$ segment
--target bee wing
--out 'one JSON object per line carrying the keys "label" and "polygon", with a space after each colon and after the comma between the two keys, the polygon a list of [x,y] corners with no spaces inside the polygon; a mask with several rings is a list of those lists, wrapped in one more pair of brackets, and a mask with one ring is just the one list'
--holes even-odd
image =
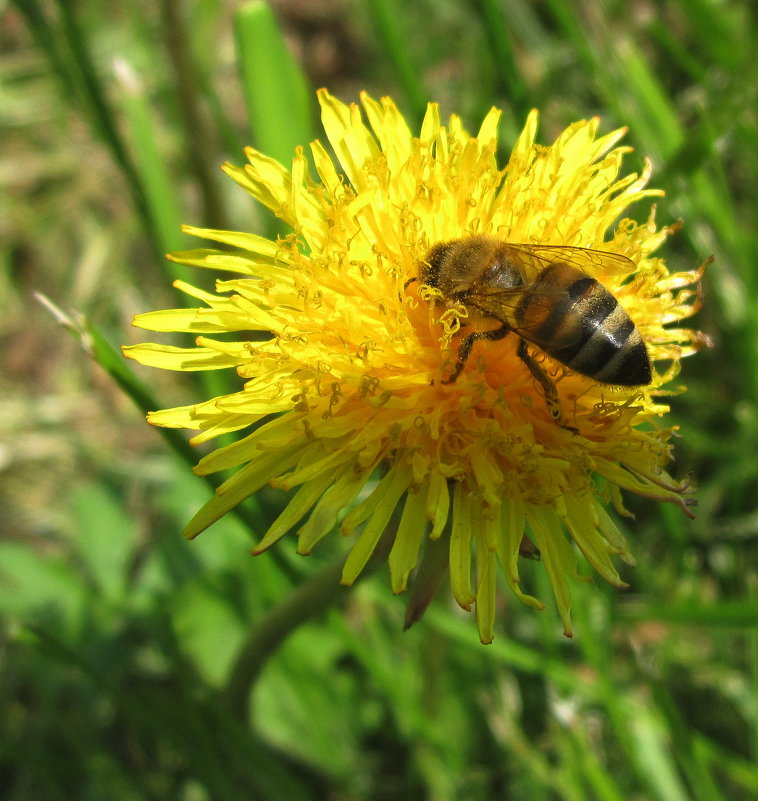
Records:
{"label": "bee wing", "polygon": [[635,263],[627,257],[617,253],[566,245],[508,244],[510,255],[518,260],[527,274],[533,274],[556,262],[565,262],[591,277],[601,280],[603,274],[614,275],[625,275],[637,269]]}
{"label": "bee wing", "polygon": [[[529,286],[506,289],[481,290],[466,295],[465,304],[477,309],[485,315],[507,324],[520,336],[541,346],[542,337],[537,333],[541,326],[541,322],[529,323],[522,321],[517,324],[519,304],[528,300],[531,313],[531,319],[541,321],[547,318],[565,302],[565,291],[557,287],[543,288],[537,293]],[[568,347],[580,341],[582,334],[580,327],[563,326],[551,335],[551,344],[556,348]]]}
{"label": "bee wing", "polygon": [[522,299],[529,295],[529,287],[497,288],[478,287],[476,291],[470,291],[466,293],[464,303],[468,306],[474,307],[487,316],[497,319],[510,325],[514,319],[516,310]]}

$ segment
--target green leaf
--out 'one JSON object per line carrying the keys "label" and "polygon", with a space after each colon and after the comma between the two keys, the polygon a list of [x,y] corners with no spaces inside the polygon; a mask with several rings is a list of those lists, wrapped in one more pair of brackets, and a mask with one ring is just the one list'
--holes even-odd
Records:
{"label": "green leaf", "polygon": [[78,620],[90,591],[80,575],[60,557],[46,556],[23,544],[10,542],[0,543],[0,612],[23,620],[47,611],[55,616],[61,614],[64,620],[71,622]]}
{"label": "green leaf", "polygon": [[124,602],[127,589],[127,567],[135,539],[135,524],[126,514],[123,505],[103,486],[92,482],[83,487],[79,487],[72,493],[72,505],[77,527],[74,536],[74,542],[80,557],[86,566],[94,585],[98,587],[105,599],[113,603]]}

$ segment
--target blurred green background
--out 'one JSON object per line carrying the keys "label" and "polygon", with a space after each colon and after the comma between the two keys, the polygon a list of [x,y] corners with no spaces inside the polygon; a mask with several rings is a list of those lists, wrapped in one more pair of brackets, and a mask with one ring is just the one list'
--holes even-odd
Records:
{"label": "blurred green background", "polygon": [[[274,799],[349,801],[524,799],[731,801],[758,798],[758,602],[756,588],[758,533],[758,320],[756,7],[750,0],[634,1],[280,0],[270,6],[214,0],[105,3],[94,0],[20,0],[0,3],[0,305],[0,531],[0,793],[6,801],[175,799],[179,801]],[[629,125],[627,171],[638,170],[645,154],[654,160],[660,224],[683,218],[686,226],[664,248],[672,270],[691,269],[713,252],[704,309],[694,322],[716,346],[683,363],[687,393],[671,397],[673,421],[681,427],[673,474],[697,476],[699,509],[693,522],[672,507],[629,498],[636,521],[621,521],[639,562],[622,593],[598,581],[575,589],[575,639],[564,640],[553,608],[538,614],[502,591],[495,644],[480,646],[474,622],[442,597],[418,625],[402,634],[403,598],[392,598],[384,571],[323,602],[328,611],[296,626],[298,590],[319,581],[345,546],[334,536],[307,560],[294,556],[294,540],[284,539],[273,552],[253,559],[247,549],[283,500],[270,491],[190,544],[179,531],[211,490],[189,472],[186,436],[176,432],[170,449],[121,387],[153,408],[189,403],[224,389],[233,376],[191,376],[139,369],[137,386],[113,348],[142,338],[129,324],[134,313],[175,305],[164,251],[191,246],[179,229],[180,222],[272,234],[275,223],[217,169],[226,158],[240,164],[245,143],[287,161],[293,147],[318,135],[313,89],[322,86],[348,102],[361,90],[392,95],[415,126],[430,99],[474,129],[490,105],[506,109],[501,155],[506,154],[530,107],[540,107],[543,144],[576,119],[600,114],[603,132]],[[527,586],[549,598],[540,566],[524,566]],[[58,308],[59,321],[32,296],[43,292]],[[213,276],[191,275],[192,282],[207,286]],[[630,211],[643,221],[650,203]]]}

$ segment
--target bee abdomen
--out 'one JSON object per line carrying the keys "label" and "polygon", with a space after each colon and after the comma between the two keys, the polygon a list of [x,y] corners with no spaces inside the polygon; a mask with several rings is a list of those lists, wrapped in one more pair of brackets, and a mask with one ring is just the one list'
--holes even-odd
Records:
{"label": "bee abdomen", "polygon": [[[649,384],[651,380],[650,362],[645,345],[637,328],[613,295],[594,279],[583,275],[566,286],[561,298],[531,332],[525,336],[535,342],[549,355],[573,370],[603,383],[627,386],[640,386]],[[540,283],[546,286],[553,282],[564,282],[566,265],[557,265],[552,269],[547,270]],[[523,319],[529,317],[529,306],[521,310]]]}
{"label": "bee abdomen", "polygon": [[612,295],[601,287],[601,291],[612,301],[614,308],[609,314],[603,314],[611,302],[606,302],[582,318],[580,338],[571,346],[555,349],[545,349],[549,354],[573,370],[603,383],[627,386],[640,386],[650,384],[651,372],[648,354],[638,329]]}

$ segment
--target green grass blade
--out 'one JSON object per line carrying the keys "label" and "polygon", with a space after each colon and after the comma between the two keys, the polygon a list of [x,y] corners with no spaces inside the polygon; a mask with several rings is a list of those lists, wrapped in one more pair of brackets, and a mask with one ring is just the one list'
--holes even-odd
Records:
{"label": "green grass blade", "polygon": [[57,0],[59,20],[51,21],[47,19],[40,4],[32,0],[16,0],[17,6],[24,17],[32,34],[37,40],[51,67],[51,71],[61,83],[64,100],[73,106],[84,110],[93,128],[109,150],[114,161],[121,170],[131,195],[134,206],[156,251],[162,251],[159,229],[154,220],[136,169],[116,122],[116,118],[97,70],[86,36],[81,29],[73,5],[63,0]]}
{"label": "green grass blade", "polygon": [[524,117],[531,107],[529,100],[529,90],[525,80],[517,65],[510,26],[510,15],[514,12],[512,7],[508,9],[496,0],[480,0],[479,4],[481,8],[485,30],[490,41],[495,67],[499,74],[509,102],[518,118]]}
{"label": "green grass blade", "polygon": [[249,122],[256,148],[285,165],[290,165],[295,147],[307,144],[312,138],[312,94],[304,76],[287,47],[277,22],[269,5],[258,0],[241,5],[234,15],[234,28],[242,87],[247,107]]}
{"label": "green grass blade", "polygon": [[[216,147],[205,117],[200,107],[201,97],[199,75],[190,45],[191,33],[185,19],[187,8],[173,0],[161,0],[160,6],[162,16],[164,37],[173,71],[189,165],[203,205],[202,217],[206,225],[222,229],[227,227],[218,181],[218,171],[212,163]],[[216,113],[214,120],[224,120],[226,115]]]}
{"label": "green grass blade", "polygon": [[[127,61],[119,60],[114,64],[120,90],[119,98],[129,134],[139,182],[143,189],[150,216],[154,224],[162,252],[187,248],[189,238],[181,233],[182,216],[176,182],[165,157],[158,149],[160,137],[151,113],[149,101],[145,94],[143,85]],[[162,259],[167,278],[190,281],[192,274],[190,268]]]}
{"label": "green grass blade", "polygon": [[392,62],[408,102],[412,110],[413,128],[419,123],[423,116],[428,98],[420,73],[419,67],[412,58],[408,39],[410,32],[403,27],[404,14],[396,0],[369,0],[368,4],[382,49]]}

